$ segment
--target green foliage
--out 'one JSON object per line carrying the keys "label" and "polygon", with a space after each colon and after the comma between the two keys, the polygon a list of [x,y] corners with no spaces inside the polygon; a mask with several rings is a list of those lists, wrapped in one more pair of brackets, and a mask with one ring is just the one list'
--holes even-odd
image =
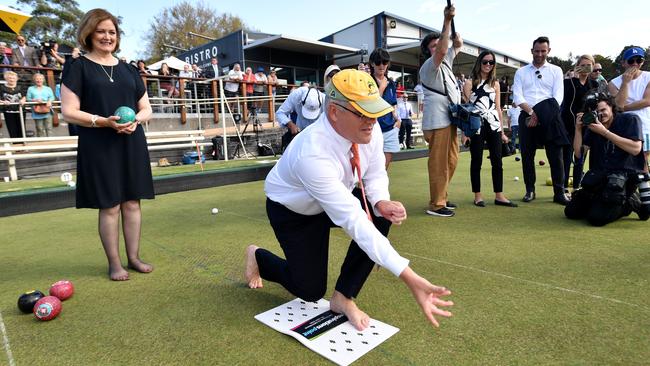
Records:
{"label": "green foliage", "polygon": [[149,29],[145,37],[147,47],[145,53],[149,60],[158,60],[174,53],[173,49],[164,45],[168,45],[184,49],[190,49],[206,43],[206,39],[190,36],[188,32],[199,34],[214,38],[219,38],[236,30],[246,28],[242,19],[229,13],[220,14],[204,2],[192,3],[186,0],[170,7],[164,9],[151,21]]}
{"label": "green foliage", "polygon": [[84,13],[80,8],[76,0],[18,0],[18,4],[31,8],[31,12],[32,18],[24,24],[22,32],[27,40],[28,44],[36,45],[43,41],[54,40],[61,44],[65,44],[74,47],[75,43],[77,27]]}

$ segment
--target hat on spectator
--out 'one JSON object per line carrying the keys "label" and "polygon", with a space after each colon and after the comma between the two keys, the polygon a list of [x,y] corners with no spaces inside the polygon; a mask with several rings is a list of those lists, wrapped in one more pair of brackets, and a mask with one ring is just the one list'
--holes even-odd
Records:
{"label": "hat on spectator", "polygon": [[645,52],[642,48],[638,47],[632,47],[628,49],[623,53],[623,60],[626,61],[631,58],[636,56],[645,57]]}
{"label": "hat on spectator", "polygon": [[264,72],[264,68],[260,66],[260,67],[257,68],[257,72],[259,73],[260,72]]}
{"label": "hat on spectator", "polygon": [[337,73],[325,87],[326,94],[330,99],[347,102],[358,111],[365,116],[372,118],[376,118],[384,115],[392,111],[393,107],[380,96],[378,88],[374,80],[368,73],[351,69],[346,69]]}
{"label": "hat on spectator", "polygon": [[323,78],[325,85],[331,78],[331,76],[328,76],[334,71],[339,72],[340,70],[339,66],[338,66],[334,64],[326,68],[324,75],[324,80]]}
{"label": "hat on spectator", "polygon": [[312,120],[317,118],[320,114],[322,105],[322,99],[321,94],[316,88],[308,87],[305,95],[301,103],[302,105],[301,113],[304,118]]}

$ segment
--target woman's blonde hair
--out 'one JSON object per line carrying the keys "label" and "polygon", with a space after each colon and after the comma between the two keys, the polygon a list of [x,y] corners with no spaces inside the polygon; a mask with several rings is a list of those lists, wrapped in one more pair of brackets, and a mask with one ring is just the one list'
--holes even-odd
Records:
{"label": "woman's blonde hair", "polygon": [[34,81],[35,82],[38,77],[42,77],[45,82],[45,78],[44,74],[40,73],[34,73],[32,77],[32,81]]}
{"label": "woman's blonde hair", "polygon": [[84,15],[79,26],[77,34],[77,41],[82,49],[88,52],[92,51],[92,43],[91,38],[96,29],[98,24],[106,20],[111,20],[115,27],[116,31],[116,43],[114,51],[115,52],[119,51],[121,33],[117,18],[105,9],[96,8],[89,11]]}
{"label": "woman's blonde hair", "polygon": [[18,77],[18,74],[16,72],[9,70],[4,72],[4,78],[6,81],[7,77],[7,76],[11,76]]}
{"label": "woman's blonde hair", "polygon": [[581,61],[585,60],[589,60],[591,62],[592,66],[595,65],[595,60],[593,56],[588,54],[584,54],[579,57],[576,63],[576,65],[579,65]]}

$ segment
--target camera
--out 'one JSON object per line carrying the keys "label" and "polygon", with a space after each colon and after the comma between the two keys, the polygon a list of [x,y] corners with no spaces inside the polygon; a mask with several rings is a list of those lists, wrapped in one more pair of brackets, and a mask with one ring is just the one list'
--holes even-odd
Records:
{"label": "camera", "polygon": [[598,93],[590,93],[585,96],[583,105],[582,110],[583,113],[582,122],[583,125],[588,125],[593,123],[598,120],[598,116],[596,112],[599,99],[598,98]]}
{"label": "camera", "polygon": [[650,217],[650,174],[646,173],[642,173],[637,176],[639,196],[641,202],[641,206],[638,213],[641,220],[648,220]]}
{"label": "camera", "polygon": [[48,55],[50,54],[52,49],[56,43],[56,41],[52,40],[48,40],[50,41],[45,41],[40,43],[40,50],[44,53]]}

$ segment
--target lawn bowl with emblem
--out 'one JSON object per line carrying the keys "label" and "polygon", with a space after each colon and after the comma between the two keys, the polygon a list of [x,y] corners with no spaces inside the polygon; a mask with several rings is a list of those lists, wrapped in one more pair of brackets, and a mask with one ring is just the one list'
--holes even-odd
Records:
{"label": "lawn bowl with emblem", "polygon": [[131,123],[129,122],[134,122],[136,118],[136,114],[134,110],[129,107],[125,106],[118,107],[115,111],[113,115],[120,117],[120,119],[116,121],[116,123],[120,124]]}
{"label": "lawn bowl with emblem", "polygon": [[33,312],[36,318],[43,321],[48,321],[57,317],[60,313],[62,309],[62,303],[57,297],[53,296],[46,296],[37,301],[34,307]]}
{"label": "lawn bowl with emblem", "polygon": [[35,290],[30,291],[25,293],[19,296],[18,300],[17,305],[20,311],[26,314],[33,312],[34,306],[37,302],[39,300],[45,296],[41,291]]}
{"label": "lawn bowl with emblem", "polygon": [[51,285],[49,292],[50,296],[53,296],[57,298],[62,301],[64,301],[71,297],[74,293],[74,288],[73,284],[69,281],[65,280],[60,280],[62,281],[58,281]]}

